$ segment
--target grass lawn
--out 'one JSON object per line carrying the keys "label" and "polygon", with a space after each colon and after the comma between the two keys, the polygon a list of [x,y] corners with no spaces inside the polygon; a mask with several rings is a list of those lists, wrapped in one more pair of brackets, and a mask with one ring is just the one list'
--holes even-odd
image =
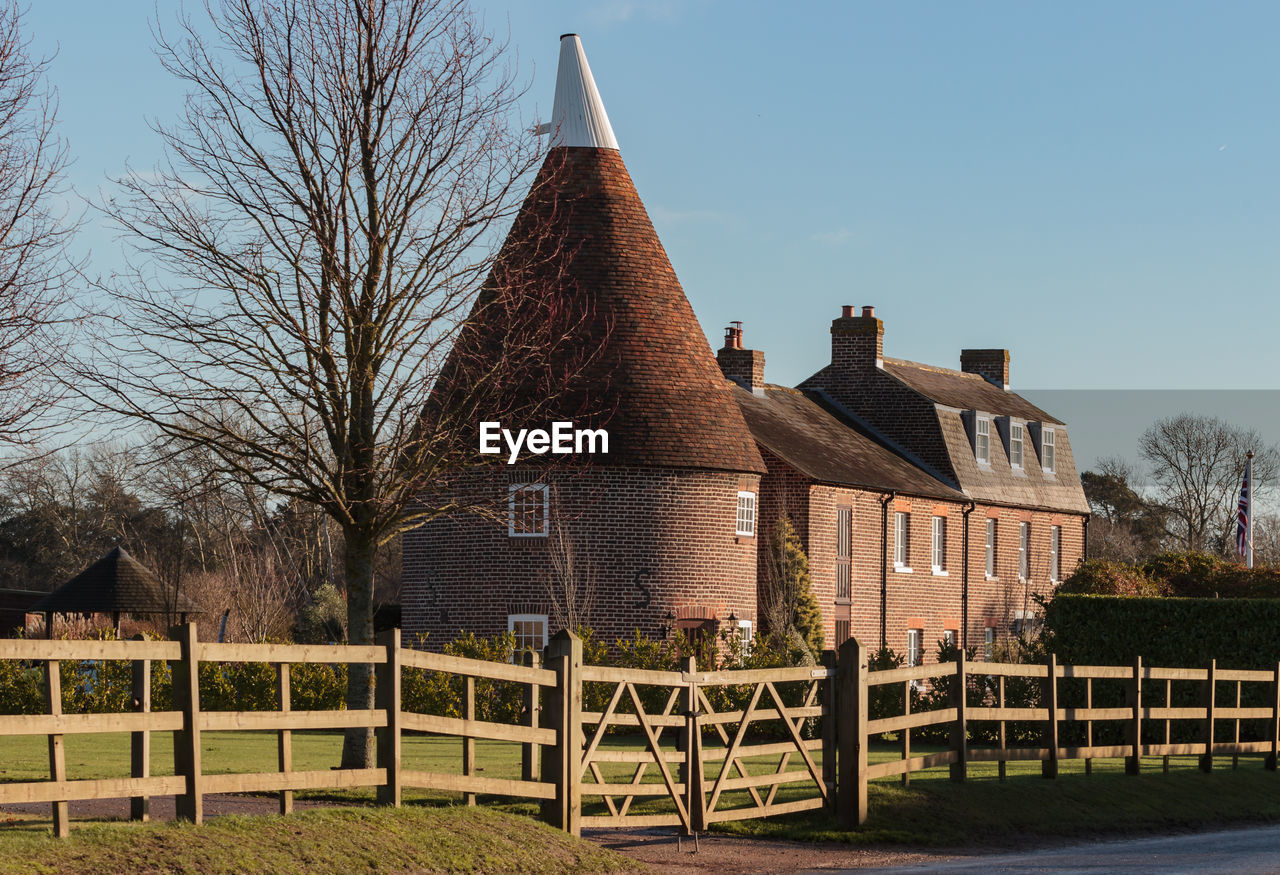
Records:
{"label": "grass lawn", "polygon": [[[1160,757],[1143,758],[1141,776],[1125,775],[1123,759],[1094,760],[1092,775],[1085,776],[1083,760],[1061,761],[1058,779],[1044,779],[1039,762],[1009,762],[1006,781],[998,780],[996,763],[971,763],[966,783],[951,782],[947,766],[914,773],[908,787],[898,778],[876,780],[869,784],[869,818],[863,828],[852,832],[841,830],[831,816],[821,811],[765,820],[723,823],[718,829],[735,834],[845,843],[956,846],[986,845],[1016,847],[1047,840],[1209,828],[1213,826],[1280,821],[1280,773],[1265,771],[1262,757],[1240,757],[1238,769],[1232,769],[1230,756],[1217,758],[1213,773],[1200,773],[1197,757],[1171,757],[1169,774],[1164,774]],[[896,744],[871,749],[871,763],[898,758]],[[913,744],[913,755],[939,749]]]}
{"label": "grass lawn", "polygon": [[[737,834],[808,840],[955,846],[982,844],[1016,846],[1043,839],[1198,828],[1234,823],[1280,821],[1280,774],[1265,771],[1260,757],[1242,757],[1235,771],[1229,758],[1220,758],[1212,775],[1199,772],[1196,757],[1175,757],[1169,774],[1162,774],[1160,758],[1145,759],[1141,777],[1124,775],[1122,759],[1097,760],[1089,777],[1081,761],[1063,761],[1057,781],[1041,778],[1039,762],[1010,762],[1007,781],[998,781],[996,763],[972,763],[967,783],[951,783],[946,767],[916,773],[906,788],[897,778],[874,781],[869,788],[870,818],[862,830],[841,831],[830,816],[820,811],[762,820],[721,823],[714,828]],[[219,732],[202,735],[206,772],[270,771],[276,769],[275,733]],[[128,775],[128,735],[66,736],[68,773],[73,780]],[[403,739],[403,764],[405,769],[460,773],[462,752],[460,740],[408,734]],[[43,737],[7,738],[0,748],[0,782],[47,779],[47,748]],[[294,769],[324,770],[338,763],[342,735],[334,732],[295,732]],[[520,745],[478,740],[477,763],[484,777],[519,778]],[[153,774],[172,774],[172,753],[169,733],[155,733],[153,737]],[[445,807],[457,803],[461,794],[405,788],[406,802]],[[297,794],[360,804],[372,800],[372,788]],[[480,797],[503,814],[533,814],[536,802]],[[631,812],[642,815],[672,810],[670,801],[661,797],[637,798]],[[631,781],[635,765],[605,763],[601,768],[608,781]],[[784,785],[777,795],[780,802],[812,795],[811,784]],[[778,757],[752,759],[747,765],[752,775],[774,772]],[[745,791],[722,796],[719,810],[749,805]],[[895,745],[872,746],[872,763],[897,758]],[[584,814],[606,813],[600,797],[584,796]],[[48,829],[48,820],[19,824],[20,832]],[[639,747],[639,740],[608,738],[603,745]],[[720,763],[706,763],[707,789],[719,773]],[[643,778],[644,784],[662,781],[658,770],[650,765]],[[799,756],[791,756],[788,770],[804,769]],[[927,753],[938,748],[915,744],[913,754]],[[10,827],[0,827],[0,837],[12,842]],[[82,823],[73,826],[73,835],[87,828]]]}
{"label": "grass lawn", "polygon": [[363,871],[393,872],[630,872],[643,867],[625,857],[527,818],[484,807],[431,808],[415,806],[396,810],[369,808],[331,808],[310,810],[285,817],[219,817],[200,827],[177,823],[81,825],[66,840],[53,839],[45,829],[19,823],[0,828],[0,872],[82,873],[151,871],[217,873],[243,872],[316,873]]}

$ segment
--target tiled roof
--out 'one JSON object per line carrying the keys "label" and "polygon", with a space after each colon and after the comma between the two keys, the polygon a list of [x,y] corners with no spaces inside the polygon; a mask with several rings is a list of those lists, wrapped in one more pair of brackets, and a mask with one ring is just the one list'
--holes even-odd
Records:
{"label": "tiled roof", "polygon": [[857,428],[854,424],[823,405],[817,396],[792,389],[770,386],[761,397],[739,387],[735,388],[734,396],[755,439],[763,446],[801,473],[818,482],[878,490],[892,490],[914,495],[966,502],[966,496],[942,483]]}
{"label": "tiled roof", "polygon": [[162,585],[155,575],[118,546],[30,608],[31,612],[161,614],[169,612],[193,614],[201,612],[199,608],[185,596],[177,593],[175,598],[167,598]]}
{"label": "tiled roof", "polygon": [[[552,229],[551,236],[562,241],[562,255],[555,257],[555,283],[532,284],[532,294],[546,296],[548,287],[563,289],[588,316],[575,330],[574,350],[599,350],[572,374],[573,388],[546,400],[537,423],[516,423],[517,427],[540,427],[559,418],[583,427],[604,425],[609,431],[609,454],[591,457],[591,465],[631,465],[763,473],[765,466],[618,151],[604,148],[556,147],[551,150],[515,223],[494,273],[500,275],[505,263],[520,263],[520,240],[546,240],[536,229]],[[455,348],[451,360],[476,361],[502,345],[473,313],[474,332],[468,349]],[[513,384],[506,394],[523,397],[536,390]],[[548,310],[539,304],[528,309],[537,314]],[[497,400],[495,408],[516,407]]]}
{"label": "tiled roof", "polygon": [[962,410],[974,410],[1032,421],[1041,421],[1053,424],[1062,424],[1061,422],[1015,393],[1001,389],[979,375],[907,361],[886,358],[882,361],[884,371],[935,402]]}

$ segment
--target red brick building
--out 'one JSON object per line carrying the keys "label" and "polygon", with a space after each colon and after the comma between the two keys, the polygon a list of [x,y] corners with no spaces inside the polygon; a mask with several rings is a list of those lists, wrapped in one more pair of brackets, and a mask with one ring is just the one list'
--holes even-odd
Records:
{"label": "red brick building", "polygon": [[924,657],[946,633],[980,650],[1035,615],[1032,594],[1050,589],[1082,557],[1087,509],[1063,424],[1009,391],[1007,351],[964,350],[959,372],[882,358],[883,326],[868,307],[857,317],[849,307],[832,325],[832,363],[796,389],[765,385],[763,352],[742,348],[742,329],[730,328],[724,349],[713,355],[626,170],[580,45],[573,35],[563,38],[549,155],[533,191],[555,185],[560,199],[529,198],[521,218],[567,203],[568,276],[589,297],[592,320],[582,342],[602,344],[591,378],[607,393],[609,450],[572,469],[541,464],[541,457],[525,457],[513,466],[476,453],[474,472],[453,488],[493,496],[498,514],[440,516],[404,537],[403,595],[404,629],[436,646],[467,630],[486,635],[511,629],[521,642],[539,646],[557,625],[583,621],[607,641],[640,633],[660,637],[675,629],[712,633],[731,624],[749,631],[757,620],[758,570],[769,532],[783,512],[791,518],[808,552],[813,587],[823,609],[828,647],[847,636]]}

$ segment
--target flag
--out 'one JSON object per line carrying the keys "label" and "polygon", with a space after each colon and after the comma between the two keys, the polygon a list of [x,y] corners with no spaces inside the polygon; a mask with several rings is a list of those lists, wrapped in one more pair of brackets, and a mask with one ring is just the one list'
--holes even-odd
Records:
{"label": "flag", "polygon": [[1236,537],[1238,552],[1241,556],[1247,557],[1249,566],[1252,567],[1251,521],[1251,467],[1252,453],[1248,453],[1237,509],[1237,528]]}

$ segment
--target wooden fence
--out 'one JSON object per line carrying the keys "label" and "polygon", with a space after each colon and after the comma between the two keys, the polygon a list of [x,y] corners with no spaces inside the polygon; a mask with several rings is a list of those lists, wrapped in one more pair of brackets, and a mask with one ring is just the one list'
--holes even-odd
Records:
{"label": "wooden fence", "polygon": [[[529,652],[520,666],[402,649],[399,630],[384,633],[373,646],[252,645],[199,642],[193,625],[185,625],[167,641],[0,640],[0,657],[43,667],[45,714],[0,716],[0,736],[41,735],[48,739],[49,780],[0,784],[0,803],[50,803],[56,835],[69,833],[68,801],[129,797],[133,818],[146,819],[150,796],[174,795],[178,817],[200,822],[207,793],[276,792],[282,813],[291,810],[295,791],[373,786],[380,804],[399,805],[405,787],[462,793],[469,805],[482,793],[540,800],[544,820],[577,835],[583,826],[675,826],[694,834],[717,822],[828,807],[850,828],[866,821],[868,781],[946,765],[953,780],[965,781],[971,762],[998,762],[1040,760],[1044,776],[1056,777],[1060,760],[1125,757],[1127,772],[1138,774],[1144,758],[1197,754],[1202,769],[1212,770],[1215,757],[1265,753],[1267,768],[1276,769],[1280,725],[1280,672],[1182,668],[1078,666],[956,662],[870,672],[866,648],[851,640],[817,667],[737,671],[652,671],[583,665],[581,640],[563,631],[552,638],[541,659]],[[374,708],[363,710],[292,710],[291,666],[307,663],[373,664],[376,678]],[[60,663],[71,660],[131,662],[135,713],[62,714]],[[203,711],[198,670],[202,662],[266,662],[276,670],[275,711]],[[374,768],[294,771],[292,732],[372,728],[377,741]],[[202,765],[202,734],[230,730],[275,732],[278,768],[267,773],[208,774]],[[130,777],[69,781],[63,738],[76,733],[131,733]],[[457,718],[404,710],[404,674],[412,669],[443,673],[459,680],[462,694]],[[404,733],[422,733],[461,740],[461,773],[404,769],[401,756]],[[518,685],[523,699],[517,723],[477,719],[477,679]],[[475,764],[477,738],[520,744],[520,778],[489,777]],[[173,732],[174,775],[150,775],[150,745],[153,732]],[[151,710],[151,669],[163,661],[172,667],[172,710]],[[869,765],[870,741],[896,732],[900,756]],[[935,691],[932,710],[912,710],[912,687],[930,679]],[[912,731],[947,739],[941,751],[912,753]],[[1034,688],[1033,702],[1005,696],[1009,685]],[[871,697],[881,704],[873,720]]]}
{"label": "wooden fence", "polygon": [[[897,775],[906,784],[912,772],[947,764],[952,781],[965,781],[971,762],[997,762],[999,778],[1004,779],[1007,761],[1039,760],[1044,777],[1056,778],[1060,760],[1082,759],[1088,774],[1095,758],[1124,758],[1126,773],[1140,774],[1143,757],[1163,757],[1162,768],[1168,771],[1170,756],[1198,755],[1200,769],[1211,772],[1216,757],[1265,754],[1265,768],[1275,771],[1280,750],[1280,664],[1273,670],[1225,670],[1211,662],[1206,668],[1166,668],[1145,666],[1140,658],[1131,666],[1060,666],[1052,655],[1047,665],[958,662],[869,671],[867,649],[850,639],[839,653],[838,716],[838,817],[843,826],[854,827],[867,820],[867,781]],[[912,712],[912,687],[926,681],[945,687],[946,707]],[[901,687],[899,713],[872,719],[869,702],[872,689]],[[873,737],[897,732],[900,757],[868,765],[868,745]],[[911,731],[930,728],[949,739],[945,750],[912,756]],[[1123,688],[1123,704],[1094,707],[1095,692],[1099,682]],[[1035,686],[1034,705],[1010,703],[1005,692],[1013,681]],[[1105,729],[1122,740],[1095,745],[1095,735]],[[1242,741],[1242,724],[1250,720],[1259,739]],[[1022,744],[1011,744],[1010,725],[1019,727]],[[979,726],[994,743],[974,742]],[[1250,698],[1267,704],[1245,706],[1246,692],[1252,686]],[[1028,734],[1039,736],[1033,745],[1025,741]],[[1073,695],[1067,697],[1064,687],[1070,682]],[[1069,734],[1076,743],[1063,744]]]}
{"label": "wooden fence", "polygon": [[[807,725],[830,710],[819,699],[819,688],[835,677],[830,668],[782,669],[750,672],[642,671],[583,666],[581,641],[565,632],[554,637],[545,651],[545,669],[537,655],[526,652],[522,666],[402,649],[399,630],[383,634],[374,646],[216,644],[198,641],[194,624],[175,628],[171,641],[96,641],[0,640],[0,658],[42,666],[45,680],[46,714],[0,716],[0,737],[43,734],[48,740],[50,780],[0,784],[0,803],[51,803],[55,835],[69,834],[68,801],[130,797],[133,818],[147,819],[150,796],[173,795],[178,817],[200,823],[206,794],[247,792],[277,792],[281,812],[291,811],[295,791],[373,786],[380,804],[399,805],[405,787],[460,792],[471,805],[479,793],[537,799],[547,822],[578,835],[582,825],[675,824],[695,833],[716,820],[771,815],[829,804],[834,797],[834,721],[825,719],[826,736],[810,739]],[[292,710],[291,667],[302,663],[372,664],[375,670],[375,705],[370,710]],[[135,713],[62,714],[60,662],[71,660],[131,662]],[[276,673],[276,710],[216,711],[201,708],[201,663],[271,663]],[[374,768],[294,771],[292,748],[294,731],[372,728],[377,759]],[[279,757],[276,772],[211,774],[204,769],[202,734],[232,730],[275,732]],[[132,733],[130,778],[68,780],[63,738],[72,733]],[[417,713],[402,706],[404,672],[415,669],[444,673],[462,681],[461,717]],[[421,733],[461,740],[461,773],[416,771],[401,764],[404,733]],[[519,725],[477,719],[476,682],[479,678],[523,687]],[[520,779],[485,777],[475,763],[478,738],[518,743],[522,752]],[[151,733],[173,732],[174,775],[151,776]],[[161,660],[172,670],[173,710],[151,709],[151,668]],[[583,695],[601,684],[611,688],[603,712],[583,712]],[[713,690],[733,686],[743,708],[712,707]],[[758,744],[749,733],[772,722],[781,740]],[[659,688],[666,705],[651,713],[644,702]],[[631,770],[623,785],[608,780],[618,765]],[[582,812],[584,795],[604,810]],[[749,799],[746,805],[727,805],[735,795]],[[704,732],[720,744],[703,747]],[[707,768],[718,768],[712,781],[705,780]],[[789,787],[787,801],[777,799],[782,787]],[[794,792],[803,783],[809,795]]]}

